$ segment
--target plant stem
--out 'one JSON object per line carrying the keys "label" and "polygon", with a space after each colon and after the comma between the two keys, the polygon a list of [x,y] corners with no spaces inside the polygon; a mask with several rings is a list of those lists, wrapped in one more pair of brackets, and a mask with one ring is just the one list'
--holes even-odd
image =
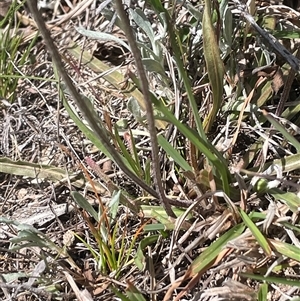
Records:
{"label": "plant stem", "polygon": [[123,6],[122,0],[116,0],[115,3],[117,12],[121,20],[123,26],[123,30],[125,33],[133,55],[141,82],[141,86],[144,97],[146,108],[146,113],[148,124],[148,128],[150,136],[151,143],[152,157],[153,162],[152,164],[154,172],[154,176],[157,192],[168,215],[174,217],[176,217],[166,196],[163,187],[161,176],[160,166],[159,161],[159,150],[157,138],[157,132],[155,126],[155,122],[151,98],[149,90],[148,80],[146,75],[142,61],[140,50],[138,49],[137,44],[130,25],[130,22],[126,13]]}

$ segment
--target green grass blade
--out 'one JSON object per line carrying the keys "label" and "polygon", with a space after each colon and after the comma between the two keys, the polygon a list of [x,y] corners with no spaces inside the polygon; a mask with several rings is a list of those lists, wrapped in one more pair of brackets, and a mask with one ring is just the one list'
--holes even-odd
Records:
{"label": "green grass blade", "polygon": [[135,173],[136,175],[141,176],[140,172],[139,163],[134,160],[132,156],[126,148],[125,144],[124,144],[119,135],[118,128],[115,124],[114,131],[115,129],[115,138],[122,152],[125,159],[131,167],[131,168]]}
{"label": "green grass blade", "polygon": [[184,55],[181,50],[183,49],[181,44],[180,37],[176,35],[176,29],[174,29],[174,25],[170,16],[169,12],[157,1],[153,0],[151,2],[155,9],[159,11],[159,15],[164,17],[164,21],[166,22],[170,39],[171,47],[174,53],[174,56],[179,73],[184,85],[192,112],[193,112],[193,116],[195,120],[197,131],[200,136],[204,141],[208,141],[202,125],[202,124],[198,110],[198,107],[195,99],[193,90],[191,86],[190,80],[186,71],[182,58]]}
{"label": "green grass blade", "polygon": [[133,301],[146,301],[146,300],[143,296],[138,290],[131,282],[127,281],[128,289],[127,287],[126,293],[130,300]]}
{"label": "green grass blade", "polygon": [[13,175],[24,176],[29,177],[35,179],[44,180],[50,180],[54,182],[61,181],[61,182],[69,180],[71,184],[75,187],[80,188],[84,187],[90,191],[94,191],[95,190],[99,193],[105,193],[105,190],[102,185],[95,181],[91,180],[92,184],[88,182],[82,174],[68,174],[66,170],[50,165],[44,165],[23,161],[13,161],[7,158],[0,157],[0,173],[5,173]]}
{"label": "green grass blade", "polygon": [[297,247],[293,245],[279,241],[271,239],[269,239],[269,241],[275,251],[287,257],[295,260],[299,262],[300,262],[300,249]]}
{"label": "green grass blade", "polygon": [[148,246],[156,242],[159,237],[159,235],[152,235],[146,237],[140,241],[137,251],[134,261],[137,267],[142,271],[146,266],[146,259],[144,255],[143,250]]}
{"label": "green grass blade", "polygon": [[148,159],[145,163],[144,171],[144,175],[145,181],[149,186],[151,182],[151,161],[149,160]]}
{"label": "green grass blade", "polygon": [[267,119],[274,127],[277,130],[283,135],[285,139],[291,143],[297,150],[298,153],[300,153],[300,144],[297,139],[295,139],[293,135],[292,135],[288,132],[286,130],[277,120],[265,111],[263,109],[263,113],[264,115]]}
{"label": "green grass blade", "polygon": [[264,283],[262,284],[261,284],[259,289],[258,296],[258,301],[267,301],[268,287],[269,286],[265,283]]}
{"label": "green grass blade", "polygon": [[159,135],[158,138],[158,142],[161,147],[162,147],[169,157],[170,157],[185,171],[192,171],[192,169],[190,165],[187,162],[173,146],[161,135]]}
{"label": "green grass blade", "polygon": [[190,275],[194,275],[200,272],[206,268],[210,263],[214,261],[220,252],[223,247],[231,240],[237,237],[243,232],[245,228],[244,225],[240,224],[234,227],[228,231],[224,234],[207,248],[199,257],[197,257],[190,267]]}
{"label": "green grass blade", "polygon": [[224,70],[223,63],[220,57],[220,52],[218,42],[216,38],[215,30],[212,23],[211,8],[211,0],[205,0],[205,4],[202,24],[203,28],[203,46],[204,56],[206,63],[209,80],[212,89],[213,97],[213,104],[212,109],[203,124],[203,126],[207,133],[210,129],[220,108],[221,108],[223,89],[223,84]]}
{"label": "green grass blade", "polygon": [[185,125],[180,122],[163,104],[154,97],[153,96],[152,100],[159,111],[163,113],[165,118],[171,123],[175,125],[182,134],[188,139],[197,147],[199,151],[205,155],[215,169],[215,172],[221,175],[223,188],[225,193],[229,195],[229,176],[230,178],[226,160],[222,156],[215,148],[215,147],[210,144],[197,135],[196,133]]}
{"label": "green grass blade", "polygon": [[122,293],[117,289],[114,287],[110,287],[110,288],[116,296],[120,298],[121,301],[132,301],[132,300]]}
{"label": "green grass blade", "polygon": [[261,275],[246,273],[241,273],[240,276],[246,278],[248,278],[256,280],[265,281],[270,283],[274,283],[286,285],[293,287],[300,287],[300,281],[296,280],[292,280],[284,278],[279,277],[275,277],[269,276],[265,277]]}
{"label": "green grass blade", "polygon": [[140,163],[140,159],[138,154],[138,150],[137,150],[133,134],[131,130],[132,129],[129,129],[130,137],[130,141],[132,142],[131,145],[132,155],[134,159],[137,166],[139,175],[143,175],[144,174],[143,169]]}
{"label": "green grass blade", "polygon": [[253,235],[256,239],[259,244],[265,252],[266,255],[269,256],[272,254],[272,251],[268,243],[268,242],[264,236],[260,231],[258,228],[252,221],[245,212],[241,209],[240,212],[240,214],[245,224],[250,230]]}
{"label": "green grass blade", "polygon": [[72,194],[71,195],[78,206],[86,211],[98,222],[99,222],[99,218],[98,214],[89,202],[79,193],[75,191],[70,193]]}
{"label": "green grass blade", "polygon": [[300,204],[300,199],[295,193],[291,192],[285,192],[277,188],[273,188],[269,190],[268,189],[268,193],[272,195],[275,199],[282,201],[284,203],[289,207],[292,212],[299,212]]}
{"label": "green grass blade", "polygon": [[[281,168],[282,170],[282,172],[290,172],[295,170],[300,169],[300,154],[292,154],[294,155],[287,156],[279,159],[275,159],[274,161],[270,163],[266,163],[263,168],[263,170],[265,170],[269,168],[271,166],[269,175],[276,175],[276,169],[273,167],[277,166]],[[257,171],[259,169],[257,168],[254,168],[249,170],[253,171]]]}
{"label": "green grass blade", "polygon": [[[114,160],[110,153],[103,145],[96,136],[91,129],[88,128],[84,123],[81,118],[79,118],[77,114],[75,114],[68,101],[67,101],[62,92],[62,96],[64,100],[63,104],[69,115],[78,127],[83,134],[102,152],[109,158],[113,161],[115,161]],[[130,163],[122,156],[120,156],[126,166],[133,172],[132,167]]]}

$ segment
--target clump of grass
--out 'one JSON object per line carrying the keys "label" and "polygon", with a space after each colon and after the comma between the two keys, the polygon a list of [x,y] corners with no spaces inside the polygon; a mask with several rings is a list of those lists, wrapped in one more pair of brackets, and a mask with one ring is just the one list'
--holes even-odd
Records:
{"label": "clump of grass", "polygon": [[[98,272],[118,278],[125,266],[134,265],[142,272],[149,267],[151,283],[156,283],[158,276],[150,259],[147,267],[144,249],[148,247],[149,255],[153,251],[152,244],[162,241],[168,245],[163,265],[166,278],[170,274],[170,287],[164,291],[162,300],[179,300],[199,283],[201,278],[225,270],[228,276],[236,279],[237,292],[227,282],[221,283],[227,288],[222,296],[247,300],[268,300],[276,283],[297,290],[299,283],[296,277],[291,276],[286,280],[285,272],[300,263],[298,235],[299,231],[298,213],[300,201],[297,191],[300,185],[294,180],[288,179],[288,175],[299,169],[299,144],[286,124],[298,130],[298,120],[291,119],[299,113],[299,105],[285,109],[282,115],[285,119],[262,110],[263,106],[270,108],[270,103],[274,98],[274,77],[266,67],[288,73],[289,65],[274,66],[268,49],[258,51],[249,59],[248,48],[257,47],[257,37],[244,22],[234,16],[227,1],[213,2],[207,0],[197,8],[187,1],[179,7],[172,2],[165,5],[154,0],[148,2],[147,7],[155,17],[157,27],[155,31],[142,9],[129,8],[128,13],[135,26],[136,42],[132,38],[126,17],[119,2],[118,10],[122,17],[115,22],[120,28],[127,26],[129,44],[109,36],[80,29],[83,34],[101,39],[111,39],[133,50],[140,77],[130,74],[129,87],[134,89],[122,90],[121,85],[124,79],[117,71],[103,76],[112,85],[120,90],[124,97],[130,96],[128,109],[132,112],[139,127],[149,136],[158,135],[151,140],[152,158],[158,158],[158,148],[163,160],[150,163],[140,156],[134,143],[133,130],[129,131],[130,144],[129,151],[120,138],[119,128],[103,124],[89,100],[78,93],[72,84],[46,31],[40,26],[59,73],[87,122],[82,120],[68,101],[64,91],[59,87],[67,111],[84,135],[107,157],[117,164],[124,173],[143,190],[144,196],[158,199],[163,206],[158,207],[145,202],[146,198],[135,200],[108,180],[112,199],[107,208],[100,202],[97,212],[80,193],[73,192],[72,196],[79,207],[84,209],[83,216],[96,244],[93,246],[78,236],[97,262]],[[132,235],[131,243],[125,243],[125,231],[117,250],[116,245],[119,223],[115,221],[120,203],[146,219],[149,224],[141,227]],[[127,282],[127,290],[124,295],[113,286],[112,291],[123,300],[144,300],[136,282]],[[107,72],[107,66],[83,52],[79,57],[94,70]],[[165,188],[162,179],[162,169],[167,169],[171,179],[179,188],[180,194]],[[189,264],[182,276],[175,275],[176,267],[186,255],[190,253]],[[222,295],[212,287],[208,287],[199,299],[215,294]],[[242,134],[247,135],[249,128],[255,142],[249,139],[244,146],[240,141]],[[244,284],[244,278],[256,280],[258,290]],[[196,195],[192,201],[184,188],[192,189]],[[79,58],[78,46],[68,51]],[[157,300],[155,285],[151,290],[152,298]],[[153,115],[160,130],[159,134],[151,119]],[[248,79],[246,74],[249,66],[254,71]],[[106,10],[104,15],[112,17],[112,10]],[[141,90],[149,103],[145,106]],[[136,237],[144,234],[138,245]],[[189,60],[197,62],[197,66],[191,66]],[[248,63],[243,68],[240,63],[244,60]],[[183,283],[187,283],[183,290],[178,287]],[[156,173],[155,181],[150,177]],[[152,116],[147,120],[145,113]],[[281,88],[275,88],[277,94]],[[286,148],[280,146],[281,141]]]}
{"label": "clump of grass", "polygon": [[35,39],[32,39],[29,45],[22,46],[23,41],[22,32],[20,29],[20,23],[17,18],[16,13],[23,3],[19,4],[15,1],[12,2],[5,17],[0,22],[1,33],[0,34],[0,93],[2,98],[6,99],[12,104],[15,100],[18,89],[18,85],[20,78],[25,78],[25,77],[21,70],[27,65],[29,64],[29,55],[35,43]]}

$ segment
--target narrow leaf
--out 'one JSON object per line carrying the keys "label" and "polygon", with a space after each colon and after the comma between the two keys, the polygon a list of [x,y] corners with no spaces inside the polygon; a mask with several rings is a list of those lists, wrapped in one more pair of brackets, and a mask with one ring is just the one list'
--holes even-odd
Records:
{"label": "narrow leaf", "polygon": [[252,221],[245,212],[241,209],[240,212],[240,214],[243,220],[246,225],[250,230],[253,235],[256,239],[259,244],[265,252],[266,255],[269,256],[272,254],[272,251],[268,243],[268,242],[264,236],[260,231],[258,228]]}
{"label": "narrow leaf", "polygon": [[89,202],[79,193],[75,191],[76,192],[72,192],[71,195],[76,203],[78,204],[78,206],[86,211],[98,222],[99,220],[98,214]]}
{"label": "narrow leaf", "polygon": [[299,212],[300,204],[300,198],[293,192],[286,192],[281,190],[277,188],[273,188],[268,191],[269,195],[270,194],[276,199],[281,201],[287,205],[293,213],[294,212]]}
{"label": "narrow leaf", "polygon": [[161,135],[158,135],[158,142],[159,144],[164,150],[167,154],[169,156],[185,171],[192,171],[192,169],[190,165],[188,163],[173,146]]}
{"label": "narrow leaf", "polygon": [[130,47],[122,40],[111,34],[106,33],[98,31],[88,30],[82,27],[75,27],[76,30],[81,34],[87,37],[91,37],[90,38],[102,41],[111,41],[121,45],[127,49],[130,50]]}
{"label": "narrow leaf", "polygon": [[[14,175],[23,176],[29,177],[34,179],[49,180],[56,182],[57,181],[64,181],[69,179],[71,184],[77,188],[81,188],[86,187],[90,191],[94,191],[92,186],[85,178],[82,174],[69,174],[63,169],[54,166],[37,164],[29,162],[23,161],[13,161],[7,158],[0,157],[0,173],[5,173]],[[98,182],[90,180],[93,182],[93,185],[98,193],[105,193],[106,190]]]}
{"label": "narrow leaf", "polygon": [[203,251],[201,255],[194,260],[189,269],[190,271],[190,276],[192,276],[204,270],[219,254],[222,248],[226,246],[227,243],[237,237],[244,231],[245,227],[241,224],[239,224],[234,227],[221,236],[218,240],[213,243],[204,251]]}
{"label": "narrow leaf", "polygon": [[275,277],[269,276],[265,277],[262,275],[246,273],[242,273],[239,275],[245,278],[248,278],[256,280],[265,281],[270,283],[274,283],[287,285],[293,287],[300,287],[300,281],[296,280],[288,279],[281,277]]}
{"label": "narrow leaf", "polygon": [[261,284],[259,289],[258,296],[258,301],[267,301],[268,287],[269,286],[265,283],[264,283],[262,284]]}
{"label": "narrow leaf", "polygon": [[213,95],[213,104],[212,109],[207,117],[204,122],[204,127],[207,133],[209,131],[221,106],[223,90],[223,83],[224,69],[220,54],[218,42],[216,38],[215,30],[212,23],[211,8],[211,0],[205,0],[205,5],[203,17],[203,47],[204,55],[206,63],[208,75]]}
{"label": "narrow leaf", "polygon": [[300,144],[297,139],[284,128],[276,119],[264,110],[262,110],[263,114],[267,119],[270,123],[271,122],[275,129],[279,131],[284,137],[284,138],[292,144],[297,150],[300,154]]}
{"label": "narrow leaf", "polygon": [[276,251],[277,252],[287,257],[295,260],[299,262],[300,262],[300,249],[297,247],[293,245],[279,241],[271,239],[269,239],[269,241],[271,245]]}
{"label": "narrow leaf", "polygon": [[144,269],[146,265],[146,261],[143,251],[147,246],[152,244],[158,240],[159,235],[151,235],[141,240],[141,241],[139,244],[137,252],[134,260],[135,262],[135,263],[140,270],[144,270]]}

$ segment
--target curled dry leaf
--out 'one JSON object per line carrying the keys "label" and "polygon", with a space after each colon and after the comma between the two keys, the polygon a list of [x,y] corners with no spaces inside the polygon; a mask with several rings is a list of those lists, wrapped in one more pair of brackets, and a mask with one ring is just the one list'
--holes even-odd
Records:
{"label": "curled dry leaf", "polygon": [[283,73],[281,69],[282,68],[278,68],[275,74],[274,74],[271,86],[272,86],[272,90],[273,90],[276,95],[280,89],[284,84],[283,77]]}

